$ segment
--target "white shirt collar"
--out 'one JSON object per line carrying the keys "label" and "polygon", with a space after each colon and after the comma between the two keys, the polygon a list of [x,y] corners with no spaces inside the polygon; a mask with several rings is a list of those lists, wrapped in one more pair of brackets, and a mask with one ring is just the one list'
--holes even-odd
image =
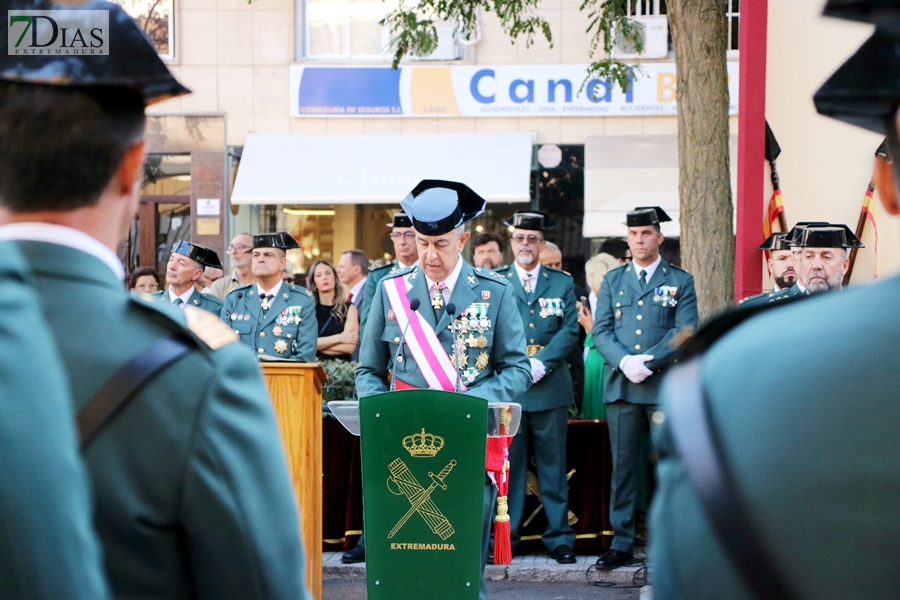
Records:
{"label": "white shirt collar", "polygon": [[656,260],[648,266],[644,267],[640,266],[636,263],[632,262],[632,266],[634,269],[637,278],[640,280],[640,271],[642,270],[646,271],[646,280],[648,283],[659,266],[662,260],[661,255],[658,255]]}
{"label": "white shirt collar", "polygon": [[365,277],[360,280],[351,288],[349,293],[352,294],[354,299],[358,297],[361,292],[366,284],[367,280],[367,277]]}
{"label": "white shirt collar", "polygon": [[398,266],[402,269],[413,267],[418,265],[420,261],[416,260],[412,264],[406,265],[398,258],[396,261]]}
{"label": "white shirt collar", "polygon": [[516,262],[512,262],[515,268],[520,280],[524,286],[524,280],[529,276],[533,279],[532,290],[533,292],[535,288],[538,278],[542,264],[538,263],[535,269],[531,271],[527,271]]}
{"label": "white shirt collar", "polygon": [[175,298],[181,298],[183,304],[180,306],[182,307],[187,304],[189,299],[192,295],[194,291],[194,286],[192,285],[180,296],[177,295],[172,287],[168,287],[168,294],[170,302],[174,302]]}
{"label": "white shirt collar", "polygon": [[264,290],[257,281],[257,290],[260,296],[267,295],[276,296],[282,286],[283,280],[279,280],[279,281],[272,289],[268,290]]}
{"label": "white shirt collar", "polygon": [[25,223],[14,223],[0,226],[0,240],[19,241],[31,241],[55,244],[75,249],[97,258],[109,267],[120,281],[124,281],[125,275],[124,267],[116,254],[110,249],[93,237],[79,230],[65,226],[39,222],[29,222]]}
{"label": "white shirt collar", "polygon": [[[446,300],[451,296],[457,282],[463,266],[463,260],[461,254],[460,254],[456,265],[449,275],[443,282],[445,286],[446,290],[443,294]],[[425,278],[429,292],[435,283],[426,276]]]}

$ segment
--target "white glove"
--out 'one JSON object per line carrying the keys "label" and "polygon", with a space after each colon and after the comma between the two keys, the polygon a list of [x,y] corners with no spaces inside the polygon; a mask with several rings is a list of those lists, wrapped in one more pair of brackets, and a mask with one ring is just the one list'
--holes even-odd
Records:
{"label": "white glove", "polygon": [[543,363],[539,360],[530,357],[531,368],[531,372],[533,383],[537,383],[539,381],[546,375],[546,369]]}
{"label": "white glove", "polygon": [[629,380],[636,384],[641,383],[654,373],[646,367],[645,363],[653,359],[653,355],[630,355],[623,358],[619,365],[619,368]]}

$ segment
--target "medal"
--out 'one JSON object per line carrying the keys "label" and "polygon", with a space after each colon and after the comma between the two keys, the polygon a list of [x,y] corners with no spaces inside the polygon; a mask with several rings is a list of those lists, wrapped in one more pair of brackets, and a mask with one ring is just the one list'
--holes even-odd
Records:
{"label": "medal", "polygon": [[484,291],[482,291],[482,300],[487,300],[490,298],[491,292],[486,290]]}
{"label": "medal", "polygon": [[388,313],[388,319],[392,321],[395,320],[396,320],[396,316],[394,310],[389,310]]}
{"label": "medal", "polygon": [[274,349],[280,354],[282,354],[287,350],[288,346],[286,340],[277,340],[274,345]]}
{"label": "medal", "polygon": [[481,352],[478,356],[476,360],[476,366],[478,370],[482,370],[486,368],[488,364],[489,358],[487,352]]}
{"label": "medal", "polygon": [[618,320],[620,320],[622,315],[621,310],[616,310],[615,317]]}
{"label": "medal", "polygon": [[477,346],[478,342],[478,340],[470,333],[469,337],[466,340],[466,344],[467,342],[468,346],[473,348]]}
{"label": "medal", "polygon": [[480,335],[477,341],[477,346],[482,349],[486,347],[487,345],[487,339],[484,335]]}
{"label": "medal", "polygon": [[283,331],[281,327],[276,325],[273,329],[272,332],[275,336],[279,336],[281,335]]}

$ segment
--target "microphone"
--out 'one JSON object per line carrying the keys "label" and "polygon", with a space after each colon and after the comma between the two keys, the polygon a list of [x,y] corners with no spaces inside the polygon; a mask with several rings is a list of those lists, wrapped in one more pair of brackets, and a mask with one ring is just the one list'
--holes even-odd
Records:
{"label": "microphone", "polygon": [[[410,306],[411,314],[409,315],[409,319],[404,329],[395,359],[395,363],[402,363],[403,360],[402,355],[403,346],[406,340],[405,337],[416,312],[420,309],[421,302],[419,298],[414,298],[410,300]],[[397,376],[395,367],[391,382],[390,391],[396,391],[396,386]]]}
{"label": "microphone", "polygon": [[[461,373],[459,367],[460,359],[456,355],[459,349],[456,346],[456,339],[453,342],[455,361],[454,367],[457,373],[457,378],[455,384],[455,392],[461,392]],[[452,322],[456,312],[456,307],[454,303],[450,302],[446,305],[446,311]]]}

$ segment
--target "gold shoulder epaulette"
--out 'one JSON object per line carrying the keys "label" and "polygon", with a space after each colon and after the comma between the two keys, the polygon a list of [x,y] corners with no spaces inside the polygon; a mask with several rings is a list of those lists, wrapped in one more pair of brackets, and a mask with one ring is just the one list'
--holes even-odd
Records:
{"label": "gold shoulder epaulette", "polygon": [[213,350],[218,349],[239,340],[239,336],[222,321],[213,314],[204,310],[189,305],[184,307],[184,314],[187,328],[198,338]]}

